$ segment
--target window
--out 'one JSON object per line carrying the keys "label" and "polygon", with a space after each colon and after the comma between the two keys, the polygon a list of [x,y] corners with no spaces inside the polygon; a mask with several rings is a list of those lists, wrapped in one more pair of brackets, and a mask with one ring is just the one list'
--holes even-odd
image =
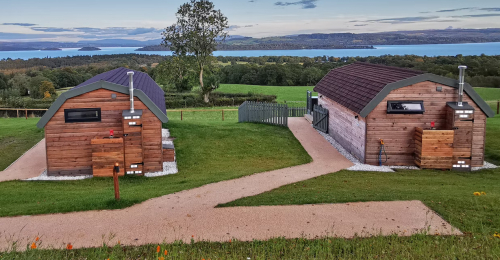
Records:
{"label": "window", "polygon": [[101,120],[101,109],[99,108],[87,108],[85,109],[65,109],[64,111],[65,117],[65,121],[66,123],[79,122],[100,122]]}
{"label": "window", "polygon": [[387,113],[390,114],[423,114],[425,111],[423,103],[423,101],[388,101],[387,109]]}

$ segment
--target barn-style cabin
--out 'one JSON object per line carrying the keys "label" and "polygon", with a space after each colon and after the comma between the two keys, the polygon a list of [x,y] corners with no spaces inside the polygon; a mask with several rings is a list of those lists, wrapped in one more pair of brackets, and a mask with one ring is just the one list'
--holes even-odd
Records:
{"label": "barn-style cabin", "polygon": [[328,110],[328,133],[349,152],[362,162],[373,165],[418,166],[425,168],[470,170],[470,168],[483,166],[484,160],[486,119],[495,114],[469,84],[463,82],[464,66],[460,71],[462,81],[408,69],[357,62],[330,71],[313,89],[319,94],[319,105]]}
{"label": "barn-style cabin", "polygon": [[37,124],[38,128],[45,128],[46,153],[47,157],[47,176],[72,176],[91,175],[100,177],[107,176],[112,176],[114,163],[118,163],[120,167],[120,175],[127,174],[140,174],[161,172],[163,168],[163,162],[172,159],[167,146],[164,154],[164,146],[162,140],[162,123],[168,122],[164,94],[163,90],[145,73],[124,68],[118,68],[92,78],[62,94],[58,98]]}

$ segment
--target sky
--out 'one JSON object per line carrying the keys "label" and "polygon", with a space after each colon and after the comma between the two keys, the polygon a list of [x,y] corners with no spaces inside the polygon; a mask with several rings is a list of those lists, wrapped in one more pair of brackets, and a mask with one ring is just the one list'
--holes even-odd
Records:
{"label": "sky", "polygon": [[[344,32],[361,33],[407,30],[466,28],[500,28],[500,0],[421,0],[417,1],[401,0],[281,0],[213,0],[214,6],[229,18],[229,34],[260,38],[264,37],[316,33],[340,33]],[[0,6],[0,41],[47,41],[74,42],[84,40],[115,39],[151,40],[161,38],[162,29],[176,22],[175,14],[179,6],[189,0],[149,0],[145,1],[129,0],[87,0],[83,1],[61,0],[3,0]]]}

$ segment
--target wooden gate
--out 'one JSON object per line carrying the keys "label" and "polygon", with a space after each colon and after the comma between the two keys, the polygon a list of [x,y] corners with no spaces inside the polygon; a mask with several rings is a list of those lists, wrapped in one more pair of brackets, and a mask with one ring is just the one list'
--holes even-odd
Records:
{"label": "wooden gate", "polygon": [[313,127],[316,129],[325,133],[328,133],[329,112],[329,111],[321,106],[314,105],[313,122]]}

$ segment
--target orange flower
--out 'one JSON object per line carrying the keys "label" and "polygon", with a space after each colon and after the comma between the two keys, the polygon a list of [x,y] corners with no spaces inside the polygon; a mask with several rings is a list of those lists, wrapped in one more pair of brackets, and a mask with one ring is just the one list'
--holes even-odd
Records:
{"label": "orange flower", "polygon": [[230,238],[229,243],[232,243],[232,240]]}
{"label": "orange flower", "polygon": [[168,253],[168,251],[166,249],[164,252],[165,257]]}
{"label": "orange flower", "polygon": [[39,241],[39,237],[37,236],[35,240],[35,241]]}
{"label": "orange flower", "polygon": [[192,235],[192,238],[194,238],[194,235]]}
{"label": "orange flower", "polygon": [[158,260],[164,260],[166,258],[162,257],[158,257]]}
{"label": "orange flower", "polygon": [[72,244],[70,243],[68,243],[66,247],[67,250],[72,250],[73,248]]}
{"label": "orange flower", "polygon": [[160,251],[160,246],[158,244],[157,248],[156,252],[157,251],[158,254]]}
{"label": "orange flower", "polygon": [[37,247],[36,243],[32,243],[30,248],[32,249],[36,249]]}

